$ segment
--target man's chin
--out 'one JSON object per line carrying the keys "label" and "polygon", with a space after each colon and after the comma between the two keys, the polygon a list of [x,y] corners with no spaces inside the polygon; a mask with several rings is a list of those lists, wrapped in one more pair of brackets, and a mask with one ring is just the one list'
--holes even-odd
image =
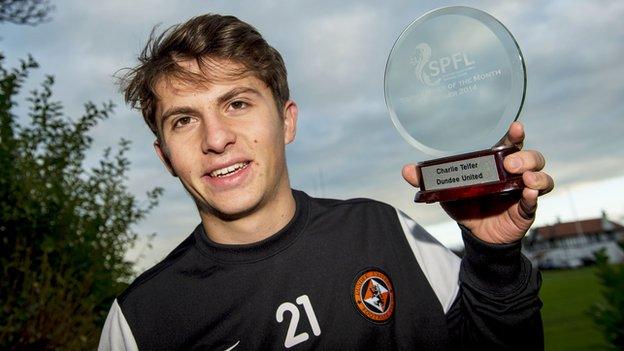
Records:
{"label": "man's chin", "polygon": [[227,203],[219,203],[209,204],[198,201],[196,203],[200,212],[216,217],[224,221],[233,221],[250,215],[258,209],[259,205],[259,201],[252,201],[227,201]]}

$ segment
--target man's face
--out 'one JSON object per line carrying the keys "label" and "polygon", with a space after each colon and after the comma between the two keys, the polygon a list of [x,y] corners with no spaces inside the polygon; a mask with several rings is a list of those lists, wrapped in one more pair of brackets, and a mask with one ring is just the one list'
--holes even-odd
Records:
{"label": "man's face", "polygon": [[[157,153],[171,172],[177,175],[202,212],[232,218],[243,216],[272,201],[278,196],[291,195],[285,161],[285,145],[294,139],[296,126],[297,108],[293,101],[287,102],[281,111],[277,109],[270,89],[260,80],[250,75],[230,80],[217,72],[216,77],[211,77],[211,82],[199,85],[184,84],[180,82],[163,80],[155,87],[158,98],[156,121],[163,140],[155,143]],[[219,67],[225,71],[238,67],[231,63],[221,61]],[[183,66],[198,73],[195,62],[184,62]]]}

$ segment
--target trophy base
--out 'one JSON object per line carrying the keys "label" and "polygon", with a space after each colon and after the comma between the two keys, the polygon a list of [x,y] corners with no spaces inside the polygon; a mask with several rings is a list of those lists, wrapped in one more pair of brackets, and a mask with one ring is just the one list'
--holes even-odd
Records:
{"label": "trophy base", "polygon": [[424,202],[429,203],[450,201],[473,198],[498,193],[504,193],[521,190],[524,186],[521,174],[512,174],[506,171],[503,164],[504,157],[520,150],[515,146],[502,146],[494,148],[448,157],[418,163],[418,172],[420,183],[420,190],[416,195],[414,202]]}

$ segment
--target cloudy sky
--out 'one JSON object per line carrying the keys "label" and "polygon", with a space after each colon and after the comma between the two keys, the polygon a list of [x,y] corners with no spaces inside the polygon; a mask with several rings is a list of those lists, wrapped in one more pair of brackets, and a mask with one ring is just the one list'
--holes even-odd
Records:
{"label": "cloudy sky", "polygon": [[[114,116],[100,124],[93,132],[94,146],[88,162],[96,161],[104,147],[114,146],[120,138],[132,139],[130,187],[141,199],[147,190],[157,186],[166,188],[161,203],[137,229],[141,234],[157,233],[150,251],[141,241],[129,256],[139,259],[139,270],[152,265],[185,238],[199,221],[196,209],[176,179],[168,175],[152,151],[153,137],[138,114],[125,106],[115,85],[113,75],[119,69],[133,65],[153,26],[159,24],[164,28],[199,14],[213,12],[234,15],[254,25],[283,56],[287,65],[292,95],[300,109],[297,140],[286,149],[292,185],[312,195],[337,198],[370,197],[390,203],[407,212],[448,246],[460,244],[459,232],[437,205],[412,204],[414,190],[402,180],[400,172],[402,164],[426,160],[428,156],[408,145],[393,127],[385,107],[383,91],[383,74],[387,56],[396,38],[413,19],[436,7],[458,4],[446,1],[295,1],[281,0],[231,1],[130,1],[114,0],[94,2],[69,0],[52,2],[56,8],[50,22],[34,27],[0,24],[0,47],[10,65],[31,53],[42,65],[32,76],[26,89],[32,88],[48,73],[56,76],[55,97],[64,103],[68,116],[80,116],[85,101],[103,102],[111,100],[117,104]],[[556,221],[597,216],[604,208],[612,219],[624,221],[624,69],[621,58],[624,53],[624,2],[620,1],[465,1],[460,4],[486,10],[504,23],[515,36],[524,54],[528,72],[527,98],[520,119],[525,124],[527,135],[526,148],[540,149],[548,159],[547,171],[556,179],[557,189],[541,200],[537,223],[546,224]]]}

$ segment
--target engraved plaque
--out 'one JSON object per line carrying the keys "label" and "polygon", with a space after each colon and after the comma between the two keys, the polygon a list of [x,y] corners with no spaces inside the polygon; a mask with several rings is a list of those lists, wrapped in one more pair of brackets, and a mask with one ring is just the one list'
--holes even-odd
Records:
{"label": "engraved plaque", "polygon": [[498,181],[500,180],[497,170],[494,155],[488,155],[474,158],[467,160],[462,160],[444,163],[437,165],[427,166],[421,167],[422,177],[424,184],[424,188],[428,190],[443,189]]}

